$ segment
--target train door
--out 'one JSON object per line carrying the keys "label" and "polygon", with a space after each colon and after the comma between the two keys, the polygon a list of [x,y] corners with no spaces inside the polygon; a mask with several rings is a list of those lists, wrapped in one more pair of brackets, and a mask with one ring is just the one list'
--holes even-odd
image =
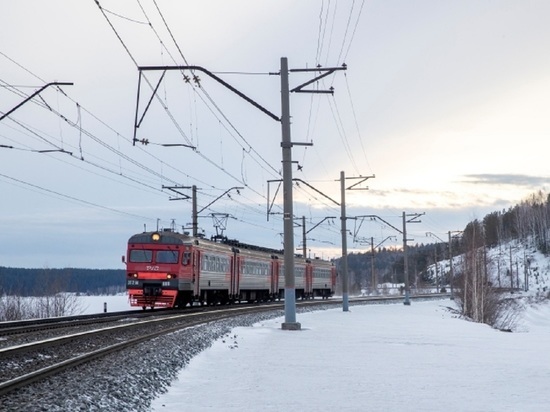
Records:
{"label": "train door", "polygon": [[309,296],[313,296],[312,290],[313,288],[312,284],[313,280],[313,265],[309,263],[307,263],[305,269],[305,289],[304,293],[306,298]]}
{"label": "train door", "polygon": [[242,298],[240,291],[240,285],[242,274],[244,257],[240,256],[238,249],[237,252],[234,254],[235,258],[235,268],[234,283],[234,287],[235,299],[239,302]]}
{"label": "train door", "polygon": [[277,258],[273,257],[271,261],[271,280],[270,293],[274,298],[277,297],[279,290],[278,286],[279,282],[279,262]]}
{"label": "train door", "polygon": [[193,288],[194,294],[195,296],[199,296],[200,292],[200,273],[201,255],[200,250],[196,249],[194,249],[192,253],[193,269],[192,268],[193,274],[193,283],[194,287]]}
{"label": "train door", "polygon": [[232,251],[233,253],[231,258],[230,281],[230,285],[229,289],[230,299],[238,299],[238,287],[239,265],[239,250],[233,247]]}

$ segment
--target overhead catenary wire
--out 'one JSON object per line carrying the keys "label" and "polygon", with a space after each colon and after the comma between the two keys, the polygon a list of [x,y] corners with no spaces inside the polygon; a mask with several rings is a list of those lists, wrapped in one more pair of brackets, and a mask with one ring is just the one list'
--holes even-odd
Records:
{"label": "overhead catenary wire", "polygon": [[349,53],[352,44],[355,37],[356,32],[362,13],[365,2],[365,0],[362,0],[362,1],[355,23],[349,43],[343,58],[343,62],[345,62]]}
{"label": "overhead catenary wire", "polygon": [[358,139],[362,150],[366,165],[372,171],[366,152],[363,141],[361,133],[361,129],[358,122],[357,115],[353,101],[351,91],[348,80],[347,73],[344,73],[345,81],[350,103],[352,113],[354,121],[354,126],[355,124]]}
{"label": "overhead catenary wire", "polygon": [[[138,68],[139,66],[129,49],[106,14],[102,9],[102,7],[97,0],[94,0],[97,5],[100,9],[105,19],[108,21],[109,25],[114,32],[133,62]],[[196,151],[196,153],[210,164],[239,183],[245,185],[239,178],[220,167],[217,163],[200,152]],[[191,142],[166,105],[162,104],[160,97],[156,95],[157,98],[173,123],[179,132],[190,145]],[[151,22],[149,25],[157,35],[162,44],[164,45],[153,26]],[[144,78],[153,91],[154,87],[152,85],[144,75]],[[179,46],[177,46],[183,59],[187,64],[187,61],[183,55]],[[142,7],[144,14],[150,23],[150,20]],[[138,2],[141,8],[141,3]],[[259,193],[257,194],[261,195],[263,194]],[[164,17],[163,19],[166,23]]]}
{"label": "overhead catenary wire", "polygon": [[[249,146],[248,148],[246,144],[242,144],[243,147],[241,151],[242,155],[241,162],[241,174],[237,173],[233,173],[234,176],[239,178],[240,182],[248,183],[245,177],[247,175],[242,172],[242,167],[244,163],[245,168],[246,168],[250,169],[245,171],[250,175],[253,169],[257,169],[254,163],[255,162],[257,162],[258,158],[254,156],[254,160],[252,162],[248,161],[248,155],[244,153],[251,153],[250,150],[249,152],[250,148]],[[163,166],[163,171],[154,176],[164,179],[168,176],[173,175],[174,175],[174,169],[171,169],[171,164],[168,162],[166,165],[162,162],[159,163]],[[81,116],[80,120],[75,122],[77,130],[82,128],[83,126],[89,129],[90,130],[92,130],[88,124],[89,118],[86,114],[85,110],[82,110],[82,114],[85,118],[83,120]],[[329,0],[328,5],[323,13],[328,16],[332,12],[333,8],[329,6],[334,6],[334,9],[336,9],[336,5],[331,3]],[[118,143],[120,141],[124,142],[123,137],[121,137],[117,134],[112,136],[114,137],[112,138],[116,139],[116,144],[110,144],[116,148]],[[329,31],[331,21],[329,19],[325,19],[324,23],[325,31],[327,34]],[[327,51],[327,45],[331,39],[330,37],[325,37],[324,43],[323,52]],[[85,134],[83,132],[82,134],[84,137],[84,147],[80,149],[84,149],[84,155],[86,155],[86,142],[89,141]],[[194,180],[194,179],[203,177],[201,179],[205,181],[204,176],[192,176],[186,175],[190,178]],[[153,156],[155,154],[159,154],[159,152],[155,152],[155,150],[146,150],[152,148],[145,148],[146,153],[147,152],[152,152]],[[104,139],[104,137],[100,134],[102,133],[93,133],[97,136],[101,136],[102,140],[109,142],[109,139]],[[255,185],[253,186],[257,189],[257,193],[263,192],[261,191],[263,190],[259,189],[258,190],[259,185]],[[116,27],[117,27],[118,30],[118,24],[123,24],[123,22],[118,22],[115,18],[115,23],[117,23]],[[277,170],[268,168],[272,173],[278,172]],[[119,162],[123,161],[127,161],[121,157],[118,157]],[[231,144],[233,143],[226,139],[225,144],[229,144],[233,145]],[[187,125],[185,129],[185,130],[188,136],[189,136],[189,131],[188,133]],[[150,167],[154,170],[158,172],[158,168],[154,167]],[[118,168],[119,172],[121,170],[121,166],[119,163]],[[216,109],[211,104],[210,107],[215,111]],[[228,123],[224,121],[223,122],[224,126],[228,125]],[[162,31],[161,29],[162,33],[158,33],[164,35],[164,37],[166,37],[163,30]],[[131,46],[130,49],[133,53],[135,51],[134,50]],[[121,151],[120,146],[119,146],[117,151]],[[159,6],[155,0],[155,6]],[[127,40],[125,36],[121,36],[125,40]],[[228,163],[228,157],[224,160]],[[221,120],[222,117],[219,114],[218,116]],[[194,141],[193,136],[191,136],[191,140]],[[197,93],[201,93],[200,90],[197,90]],[[166,17],[171,17],[168,13]],[[145,149],[140,147],[140,151]],[[124,34],[123,30],[119,33]],[[304,156],[305,158],[305,153],[308,151],[304,151]],[[357,156],[357,152],[354,153],[354,155]],[[141,2],[145,5],[145,1]],[[323,163],[323,167],[325,167],[325,163]],[[236,126],[240,125],[237,122]],[[233,126],[228,126],[229,129]],[[66,144],[68,139],[65,139]],[[216,158],[216,155],[211,157]],[[326,1],[325,3],[325,7],[327,5]],[[334,21],[332,21],[333,26],[334,25]],[[350,26],[350,32],[348,33],[351,33],[351,28]],[[163,4],[159,2],[161,6]],[[112,14],[110,17],[112,20]],[[257,146],[256,142],[254,146]],[[131,156],[135,158],[137,157],[135,156]],[[245,156],[247,160],[245,162]],[[177,177],[175,180],[179,180]],[[336,43],[335,39],[333,42]],[[311,154],[311,151],[308,152]],[[72,117],[70,118],[74,120]],[[144,164],[148,164],[147,162]],[[210,184],[213,182],[209,182]],[[113,169],[117,170],[116,168]],[[144,172],[147,173],[148,175],[148,172]],[[124,149],[121,150],[124,151]],[[191,174],[193,174],[192,171]]]}
{"label": "overhead catenary wire", "polygon": [[29,187],[44,192],[48,194],[57,196],[64,199],[84,204],[88,206],[105,210],[141,219],[152,220],[152,218],[138,215],[102,205],[68,195],[49,189],[15,178],[8,176],[4,174],[0,173],[0,177],[7,179],[13,182],[21,184]]}
{"label": "overhead catenary wire", "polygon": [[[134,182],[147,187],[156,191],[162,192],[163,191],[153,186],[148,185],[143,182],[143,179],[138,180],[125,175],[125,174],[106,168],[106,167],[90,161],[82,159],[84,162],[114,174],[128,179]],[[44,104],[41,106],[55,113],[72,126],[74,127],[78,127],[80,133],[84,132],[82,127],[71,121],[65,116],[53,109],[48,104]],[[122,152],[115,150],[104,142],[94,137],[91,133],[84,131],[89,136],[95,139],[99,143],[113,151],[119,155],[119,159],[126,156],[121,156]],[[27,129],[32,134],[53,145],[53,147],[59,148],[60,147],[46,139],[37,132],[26,126],[22,125],[21,126]],[[116,131],[84,108],[82,108],[84,110],[91,115],[97,120],[114,132]],[[161,174],[159,174],[151,169],[145,169],[163,180],[167,178]],[[167,165],[176,171],[181,172],[170,165]],[[25,70],[36,77],[38,77],[27,69]],[[198,179],[199,183],[205,184],[207,182],[202,182]],[[173,180],[168,180],[175,184],[177,182]],[[117,131],[117,137],[117,138],[121,136]],[[132,159],[125,158],[128,160],[132,163]],[[152,156],[150,153],[145,151],[148,155]],[[78,103],[76,103],[80,109],[81,107]],[[153,157],[160,161],[161,160],[153,156]],[[129,143],[129,139],[125,138]],[[65,94],[66,97],[71,98]],[[105,159],[101,160],[105,162]],[[119,168],[120,170],[120,163]]]}
{"label": "overhead catenary wire", "polygon": [[342,44],[337,60],[337,62],[341,62],[341,59],[346,41],[348,32],[350,26],[354,8],[355,6],[355,0],[352,0],[352,3],[346,26],[345,32],[343,37]]}
{"label": "overhead catenary wire", "polygon": [[[280,174],[276,169],[272,167],[270,163],[266,161],[264,157],[260,155],[238,130],[235,126],[224,113],[207,91],[203,84],[199,89],[199,97],[215,118],[221,123],[221,120],[207,103],[202,96],[201,93],[205,95],[208,100],[231,128],[235,131],[237,135],[248,147],[248,149],[241,145],[241,147],[249,152],[251,151],[269,168],[276,174]],[[165,18],[156,1],[154,1],[157,10],[169,34],[181,57],[188,66],[189,64],[173,34]],[[143,13],[155,35],[174,63],[177,64],[177,61],[169,50],[157,31],[154,27],[147,13],[141,4],[140,0],[137,1]],[[235,141],[240,145],[237,141],[235,137],[224,124],[224,127]],[[196,95],[197,93],[197,88],[194,84],[190,82]],[[265,170],[264,166],[257,160],[253,158],[254,161]],[[254,74],[269,75],[269,73],[252,73]],[[228,72],[236,75],[239,72]],[[263,195],[258,192],[257,194],[261,196]],[[227,72],[219,72],[223,74]]]}
{"label": "overhead catenary wire", "polygon": [[[336,15],[338,7],[338,4],[335,0],[334,4],[334,8],[332,16],[332,21],[329,36],[328,47],[327,45],[325,56],[325,66],[328,66],[332,44],[334,30],[336,19]],[[327,10],[327,19],[328,17],[328,8]],[[329,1],[329,5],[330,7],[330,3]]]}
{"label": "overhead catenary wire", "polygon": [[[204,87],[202,86],[198,89],[203,93],[224,119],[237,134],[248,146],[248,149],[242,146],[243,155],[252,151],[270,168],[277,174],[281,173],[273,168],[247,141],[214,101]],[[188,64],[188,63],[172,33],[165,18],[157,4],[155,2],[155,5],[167,29],[183,60]],[[232,133],[230,131],[214,112],[210,106],[206,102],[203,97],[199,94],[200,98],[206,106],[218,121],[227,131],[233,137]],[[176,60],[169,51],[152,24],[150,23],[152,29],[162,46],[175,63],[177,64]],[[241,182],[247,187],[261,197],[266,197],[262,193],[258,192],[247,184],[242,169],[243,160],[241,167]],[[143,8],[140,3],[140,6],[147,20],[150,22],[149,17]],[[262,168],[267,171],[264,166],[257,161],[254,157],[251,158]],[[195,95],[197,95],[196,87],[193,83],[189,83],[194,87],[192,89]]]}
{"label": "overhead catenary wire", "polygon": [[[78,128],[80,132],[82,132],[82,128],[81,119],[80,113],[79,112],[79,117],[76,123],[72,122],[71,121],[71,126],[76,127]],[[53,112],[56,112],[56,110],[52,110],[51,106],[47,105],[47,104],[44,100],[43,102],[44,106],[43,107]],[[58,112],[57,111],[57,115],[64,120],[68,122],[70,122],[66,117]],[[39,137],[39,134],[30,129],[28,129],[29,133],[34,133],[38,135]],[[97,167],[104,168],[103,166],[97,165],[96,164]],[[121,135],[117,133],[117,138]],[[102,122],[102,123],[107,126],[104,122]],[[99,120],[98,118],[94,116],[95,118]],[[94,163],[90,162],[88,163],[92,164]],[[28,182],[23,182],[26,183]]]}
{"label": "overhead catenary wire", "polygon": [[337,104],[336,100],[333,95],[332,98],[328,100],[330,109],[337,128],[338,134],[342,142],[344,148],[351,163],[353,168],[355,169],[356,173],[361,174],[361,172],[357,165],[345,130]]}
{"label": "overhead catenary wire", "polygon": [[[140,164],[121,152],[113,148],[102,140],[96,137],[91,133],[84,130],[76,124],[44,102],[43,101],[42,106],[58,116],[74,127],[78,129],[81,134],[82,132],[106,148],[112,151],[121,157],[154,175],[161,178],[166,178],[146,166]],[[91,115],[97,120],[114,132],[116,132],[117,136],[122,136],[117,132],[90,112],[71,99],[67,94],[63,92],[64,95],[78,105],[82,110]],[[2,54],[19,67],[23,68],[27,72],[41,81],[41,78],[3,53]],[[29,132],[34,134],[57,149],[60,149],[61,147],[49,141],[35,132],[27,128]],[[26,96],[24,93],[17,91],[22,96]],[[206,183],[200,181],[200,179],[196,179],[199,183]],[[191,177],[189,175],[179,171],[188,177]],[[171,167],[173,170],[178,171],[178,169]],[[124,139],[130,142],[130,139],[126,138]],[[170,181],[176,183],[175,179]],[[15,91],[11,87],[11,91]],[[237,180],[237,177],[232,176]],[[146,150],[145,152],[150,155]],[[123,177],[127,176],[122,175]],[[157,158],[157,160],[161,160]]]}

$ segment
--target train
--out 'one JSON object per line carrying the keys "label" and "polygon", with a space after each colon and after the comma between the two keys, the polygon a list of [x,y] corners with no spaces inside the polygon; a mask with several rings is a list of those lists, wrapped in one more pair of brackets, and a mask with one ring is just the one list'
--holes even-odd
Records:
{"label": "train", "polygon": [[[179,233],[169,228],[159,231],[145,232],[133,235],[128,240],[127,254],[122,259],[126,266],[126,285],[130,306],[146,308],[181,308],[195,305],[221,305],[242,302],[260,302],[284,299],[285,284],[283,251],[246,244],[220,236],[209,239],[191,236],[187,233]],[[330,298],[334,292],[337,274],[334,263],[320,259],[308,259],[302,256],[296,256],[294,268],[296,299]]]}

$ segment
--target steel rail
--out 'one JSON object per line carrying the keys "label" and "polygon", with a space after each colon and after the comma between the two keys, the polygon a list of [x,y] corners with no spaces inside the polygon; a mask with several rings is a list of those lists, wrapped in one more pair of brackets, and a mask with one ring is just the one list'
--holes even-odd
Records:
{"label": "steel rail", "polygon": [[[206,312],[187,313],[129,324],[94,331],[96,334],[109,332],[115,330],[120,330],[125,327],[143,327],[148,324],[180,320],[185,318],[202,317],[201,319],[192,319],[184,324],[179,324],[141,335],[116,344],[110,345],[57,363],[0,383],[0,396],[19,388],[26,386],[34,382],[63,371],[67,369],[98,358],[145,341],[150,340],[162,335],[235,316],[245,314],[280,309],[282,304],[273,304],[258,306],[220,309]],[[20,345],[20,347],[8,348],[0,352],[0,358],[29,351],[35,349],[62,343],[89,335],[89,333],[82,333],[56,339],[43,341],[38,344]]]}
{"label": "steel rail", "polygon": [[[155,338],[159,336],[240,315],[251,313],[282,309],[283,305],[279,303],[272,303],[268,304],[243,307],[219,308],[204,312],[185,313],[106,328],[71,335],[0,350],[0,358],[13,354],[18,354],[35,349],[62,343],[95,334],[106,333],[127,328],[133,328],[142,327],[146,325],[170,321],[190,319],[190,322],[171,326],[92,351],[57,363],[0,383],[0,396],[66,370],[73,367]],[[401,295],[391,296],[362,297],[351,299],[350,304],[394,302],[401,302]],[[298,302],[301,307],[313,307],[321,305],[335,306],[341,303],[339,298],[331,300],[314,300]],[[443,299],[449,296],[445,294],[430,294],[428,295],[416,295],[411,298],[417,300]],[[191,319],[199,316],[199,319]]]}

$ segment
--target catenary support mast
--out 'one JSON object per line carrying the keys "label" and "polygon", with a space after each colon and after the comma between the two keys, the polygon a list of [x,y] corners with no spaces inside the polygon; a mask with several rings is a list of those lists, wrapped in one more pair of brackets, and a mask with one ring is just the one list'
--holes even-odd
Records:
{"label": "catenary support mast", "polygon": [[284,301],[285,311],[285,321],[282,325],[282,329],[289,330],[297,330],[301,329],[300,323],[296,322],[296,302],[295,285],[294,264],[293,203],[292,160],[291,147],[292,149],[290,126],[290,107],[288,69],[288,63],[287,58],[282,57],[280,74],[281,78],[281,110],[282,141],[283,185],[283,190],[284,206],[283,210],[284,230],[284,263],[285,285],[285,297]]}

